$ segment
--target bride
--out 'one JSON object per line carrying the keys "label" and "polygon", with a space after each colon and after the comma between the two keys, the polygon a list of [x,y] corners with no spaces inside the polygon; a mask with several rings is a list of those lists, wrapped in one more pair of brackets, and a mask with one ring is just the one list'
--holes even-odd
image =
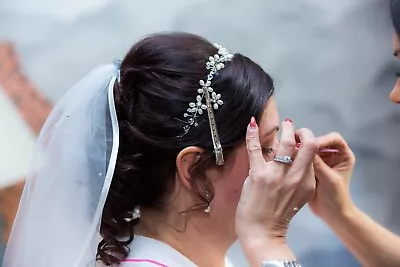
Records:
{"label": "bride", "polygon": [[[296,130],[291,119],[280,122],[273,94],[274,90],[272,79],[259,65],[241,54],[231,54],[225,48],[212,44],[196,35],[184,33],[166,33],[149,36],[134,45],[120,64],[100,66],[77,83],[56,105],[40,134],[35,155],[6,252],[4,267],[79,267],[100,265],[185,267],[190,266],[224,266],[226,251],[238,237],[251,266],[300,266],[286,243],[286,232],[290,221],[314,193],[315,183],[312,162],[318,150],[316,139],[309,129]],[[282,133],[280,142],[276,134],[280,128]]]}

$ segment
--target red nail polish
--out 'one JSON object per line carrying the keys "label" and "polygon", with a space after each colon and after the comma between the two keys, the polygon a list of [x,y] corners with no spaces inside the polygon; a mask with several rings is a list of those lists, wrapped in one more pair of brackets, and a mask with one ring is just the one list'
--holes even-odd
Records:
{"label": "red nail polish", "polygon": [[256,125],[256,121],[254,117],[252,117],[250,123],[250,127],[254,128],[255,126],[256,128],[257,123]]}
{"label": "red nail polish", "polygon": [[288,118],[284,120],[287,122],[293,123],[294,122],[290,119]]}

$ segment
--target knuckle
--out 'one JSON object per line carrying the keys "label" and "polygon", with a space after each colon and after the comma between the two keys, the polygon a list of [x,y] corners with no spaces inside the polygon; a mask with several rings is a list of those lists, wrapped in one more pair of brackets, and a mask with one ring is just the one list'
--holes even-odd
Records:
{"label": "knuckle", "polygon": [[260,142],[258,137],[254,136],[247,136],[246,138],[246,142],[248,145],[251,144],[257,143],[259,144]]}
{"label": "knuckle", "polygon": [[[330,140],[330,142],[334,143],[334,144],[347,150],[350,150],[348,145],[346,141],[342,135],[340,133],[336,132],[333,132],[328,135]],[[352,152],[351,153],[352,155]]]}
{"label": "knuckle", "polygon": [[254,184],[255,185],[261,188],[261,187],[276,188],[280,182],[280,180],[275,177],[276,176],[270,174],[266,171],[255,171],[257,172],[252,172],[250,176],[251,179]]}
{"label": "knuckle", "polygon": [[302,142],[302,146],[307,150],[314,153],[318,152],[319,146],[317,140],[314,138],[310,140],[306,140]]}
{"label": "knuckle", "polygon": [[294,149],[296,145],[296,141],[292,139],[284,139],[286,140],[281,140],[282,145],[286,148],[290,149]]}
{"label": "knuckle", "polygon": [[314,133],[308,128],[301,128],[300,131],[301,131],[308,136],[310,136],[314,137]]}
{"label": "knuckle", "polygon": [[312,133],[310,129],[306,128],[301,128],[297,131],[304,134],[305,133]]}
{"label": "knuckle", "polygon": [[260,145],[258,144],[252,144],[248,146],[248,151],[252,153],[257,153],[262,151],[260,150],[262,150]]}
{"label": "knuckle", "polygon": [[275,177],[270,177],[269,179],[265,179],[264,181],[265,185],[269,187],[270,188],[279,188],[281,184],[281,180]]}
{"label": "knuckle", "polygon": [[259,141],[259,138],[256,136],[249,135],[251,136],[246,136],[246,141],[248,142],[252,142],[257,141],[255,142]]}
{"label": "knuckle", "polygon": [[347,144],[345,140],[341,134],[337,132],[333,132],[329,135],[331,140],[333,140],[339,144],[340,144],[347,147]]}
{"label": "knuckle", "polygon": [[293,179],[292,178],[291,186],[298,188],[303,186],[303,179],[302,181],[301,177],[297,177]]}
{"label": "knuckle", "polygon": [[258,152],[262,150],[261,147],[259,140],[259,138],[254,136],[250,136],[246,138],[247,151],[248,150],[250,152]]}
{"label": "knuckle", "polygon": [[265,177],[262,172],[258,171],[259,172],[251,172],[251,173],[250,177],[254,184],[259,185],[257,184],[264,183],[264,177]]}
{"label": "knuckle", "polygon": [[351,149],[349,153],[350,157],[350,162],[353,166],[356,162],[356,158],[354,153]]}
{"label": "knuckle", "polygon": [[337,139],[338,139],[342,140],[343,138],[341,134],[337,132],[333,132],[330,134],[332,138]]}
{"label": "knuckle", "polygon": [[294,189],[307,195],[309,195],[315,192],[316,185],[315,180],[314,181],[306,181],[300,177],[298,178],[292,179],[292,180],[288,186]]}

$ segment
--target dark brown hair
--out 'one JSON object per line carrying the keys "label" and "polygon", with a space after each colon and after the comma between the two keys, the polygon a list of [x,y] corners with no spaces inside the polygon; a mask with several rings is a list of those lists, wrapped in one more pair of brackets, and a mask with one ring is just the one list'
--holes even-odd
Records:
{"label": "dark brown hair", "polygon": [[[205,79],[208,73],[205,66],[209,56],[216,54],[217,50],[210,42],[196,35],[185,33],[164,33],[150,36],[140,41],[132,47],[121,64],[121,82],[115,86],[115,101],[120,129],[120,145],[115,172],[103,213],[100,232],[103,238],[98,247],[97,258],[107,265],[119,263],[129,254],[128,244],[133,240],[135,227],[139,220],[125,221],[136,206],[158,209],[163,209],[175,183],[176,157],[183,148],[190,146],[198,146],[206,151],[194,170],[193,183],[211,186],[200,172],[210,164],[214,164],[213,147],[207,114],[202,115],[198,120],[200,126],[194,127],[183,137],[183,115],[186,111],[189,103],[195,100],[200,79]],[[211,85],[222,97],[224,103],[215,113],[216,121],[225,157],[229,157],[232,150],[244,141],[247,127],[251,116],[260,117],[268,99],[273,94],[273,83],[271,78],[260,66],[241,54],[235,54],[231,62],[227,63],[225,68],[215,75]],[[202,192],[196,192],[201,196]]]}
{"label": "dark brown hair", "polygon": [[397,35],[400,37],[400,0],[390,0],[390,9],[392,22]]}

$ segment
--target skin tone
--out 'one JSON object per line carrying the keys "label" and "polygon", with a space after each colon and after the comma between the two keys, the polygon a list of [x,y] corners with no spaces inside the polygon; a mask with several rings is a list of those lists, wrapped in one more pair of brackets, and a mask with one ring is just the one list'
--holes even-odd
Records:
{"label": "skin tone", "polygon": [[[250,172],[244,184],[236,215],[236,228],[240,243],[251,266],[258,267],[265,260],[294,260],[295,257],[288,246],[286,240],[286,234],[290,221],[303,206],[312,198],[315,188],[315,175],[313,169],[312,162],[318,150],[316,139],[310,129],[301,129],[296,131],[294,125],[289,119],[282,123],[282,133],[280,142],[276,152],[276,156],[292,156],[294,159],[292,164],[284,164],[273,161],[265,161],[260,151],[259,131],[255,123],[250,123],[247,133],[246,141],[250,164]],[[296,150],[296,141],[301,143],[300,149]]]}
{"label": "skin tone", "polygon": [[[395,103],[400,103],[400,76],[390,94],[390,100]],[[393,38],[394,56],[396,56],[398,59],[400,56],[400,38],[396,33]]]}
{"label": "skin tone", "polygon": [[[190,179],[190,169],[203,151],[197,147],[190,147],[182,150],[177,159],[176,187],[172,195],[170,208],[162,214],[149,210],[142,211],[142,219],[138,229],[138,233],[161,240],[175,248],[199,266],[224,266],[224,259],[226,251],[235,240],[239,239],[251,266],[258,267],[263,260],[287,260],[296,259],[286,242],[286,232],[290,221],[299,209],[308,201],[312,211],[329,225],[364,266],[374,266],[389,267],[400,266],[400,255],[397,249],[400,245],[400,238],[375,222],[355,206],[348,191],[355,162],[354,154],[340,135],[334,132],[316,139],[308,129],[296,130],[290,120],[283,122],[281,141],[277,139],[279,116],[272,97],[258,126],[254,121],[248,127],[246,143],[236,149],[234,155],[227,160],[224,169],[209,169],[206,174],[212,182],[215,192],[210,213],[201,212],[183,216],[177,216],[177,211],[187,210],[188,203],[199,204],[199,199],[195,196]],[[288,155],[296,158],[291,166],[270,161],[276,155]],[[390,100],[395,103],[400,103],[400,78],[396,83],[390,95]],[[394,55],[400,58],[400,38],[396,34],[393,39]],[[316,155],[318,148],[337,148],[340,153]],[[298,153],[295,147],[296,140],[303,144]],[[315,177],[319,183],[314,193]]]}
{"label": "skin tone", "polygon": [[[349,190],[350,180],[353,170],[355,162],[354,155],[343,138],[337,132],[318,138],[318,143],[321,148],[336,148],[341,152],[323,157],[315,157],[314,166],[317,182],[316,194],[309,204],[315,214],[324,220],[336,233],[347,247],[364,266],[369,267],[391,267],[400,266],[400,255],[399,251],[400,243],[400,237],[396,235],[377,223],[356,207],[351,198]],[[390,95],[390,100],[395,103],[400,103],[400,78],[396,83]],[[396,57],[400,57],[400,38],[396,34],[393,39],[394,53]]]}
{"label": "skin tone", "polygon": [[[211,210],[208,214],[202,210],[179,216],[179,212],[187,209],[201,202],[191,182],[191,169],[203,151],[197,147],[188,147],[181,151],[177,158],[176,184],[167,210],[163,213],[146,209],[142,210],[141,221],[137,229],[137,233],[160,240],[170,245],[199,266],[224,266],[226,252],[238,237],[252,266],[260,266],[262,261],[271,258],[265,251],[276,251],[278,258],[291,259],[295,258],[286,243],[286,232],[290,221],[296,213],[313,196],[315,185],[315,177],[312,167],[312,161],[318,148],[314,135],[307,128],[296,132],[292,122],[288,120],[280,125],[278,112],[272,96],[266,106],[259,125],[253,120],[249,125],[247,132],[247,142],[237,147],[232,155],[228,157],[223,168],[210,167],[206,172],[207,179],[213,183],[214,197],[210,205]],[[294,155],[296,139],[302,141],[303,145],[300,149],[292,166],[272,161],[273,155]],[[280,127],[282,128],[281,141],[278,140],[277,133]],[[305,190],[295,190],[300,187]]]}
{"label": "skin tone", "polygon": [[[364,266],[396,267],[400,265],[400,254],[397,249],[400,245],[400,238],[375,222],[355,206],[350,196],[349,185],[355,162],[354,154],[340,135],[334,132],[316,139],[308,129],[296,130],[290,119],[282,123],[282,136],[279,143],[276,135],[278,128],[279,117],[272,97],[258,126],[253,120],[249,125],[245,145],[239,146],[232,157],[228,159],[223,170],[211,169],[207,171],[207,177],[212,181],[215,191],[215,197],[211,204],[211,213],[200,212],[186,217],[176,216],[177,211],[187,210],[187,203],[198,204],[198,199],[194,196],[190,178],[190,169],[203,151],[195,146],[182,150],[177,159],[177,181],[170,208],[163,214],[149,210],[142,211],[142,221],[138,228],[138,233],[161,240],[175,248],[199,266],[224,266],[225,253],[236,238],[240,241],[251,267],[257,267],[265,260],[287,260],[296,259],[286,242],[286,232],[290,221],[297,211],[308,201],[312,211],[329,225]],[[271,161],[275,153],[282,156],[287,155],[295,157],[293,165],[284,165]],[[390,100],[395,103],[400,103],[400,78],[396,83],[390,95]],[[393,39],[394,55],[400,58],[400,37],[396,34]],[[338,149],[340,153],[316,155],[318,148]],[[303,144],[297,153],[295,143],[299,141]],[[183,233],[178,233],[176,229],[185,229]],[[318,185],[315,189],[315,178]]]}

